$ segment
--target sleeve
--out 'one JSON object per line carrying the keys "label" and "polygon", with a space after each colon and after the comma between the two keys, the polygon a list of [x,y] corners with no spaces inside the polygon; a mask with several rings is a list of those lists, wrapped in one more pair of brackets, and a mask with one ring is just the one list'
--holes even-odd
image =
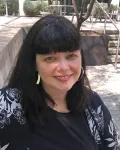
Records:
{"label": "sleeve", "polygon": [[24,145],[28,144],[27,141],[28,143],[31,137],[30,136],[30,134],[29,129],[26,123],[26,119],[24,115],[24,113],[22,109],[21,100],[21,93],[18,89],[14,88],[3,88],[5,89],[0,89],[0,150],[7,150],[11,149],[13,150],[24,149],[27,147]]}
{"label": "sleeve", "polygon": [[[120,150],[120,135],[118,135],[115,124],[114,123],[110,113],[108,109],[103,102],[100,97],[97,93],[95,93],[95,97],[97,97],[94,99],[97,99],[99,104],[98,106],[100,105],[102,110],[104,123],[103,130],[103,134],[101,138],[102,138],[102,139],[104,150]],[[96,101],[95,103],[97,103]]]}
{"label": "sleeve", "polygon": [[104,122],[104,137],[103,141],[104,139],[104,144],[106,148],[106,150],[107,150],[107,148],[111,150],[120,150],[120,141],[119,137],[120,138],[117,132],[117,129],[114,123],[110,113],[108,109],[102,101],[103,110]]}
{"label": "sleeve", "polygon": [[10,123],[10,121],[8,117],[7,118],[7,114],[6,109],[4,103],[5,105],[5,99],[4,94],[5,96],[4,91],[4,89],[0,89],[0,150],[6,150],[9,145],[8,141],[7,140],[7,134],[5,125]]}

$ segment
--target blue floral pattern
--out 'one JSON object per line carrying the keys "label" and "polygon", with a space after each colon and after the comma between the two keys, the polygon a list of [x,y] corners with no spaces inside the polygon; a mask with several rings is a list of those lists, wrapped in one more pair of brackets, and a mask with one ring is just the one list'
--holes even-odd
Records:
{"label": "blue floral pattern", "polygon": [[10,124],[10,117],[13,115],[20,124],[25,124],[26,122],[26,120],[24,116],[23,117],[23,113],[22,108],[20,103],[21,101],[21,94],[19,90],[17,89],[10,89],[12,88],[8,89],[4,92],[2,93],[0,90],[0,128],[4,128],[4,126]]}
{"label": "blue floral pattern", "polygon": [[9,124],[10,124],[10,118],[7,118],[7,112],[4,110],[2,110],[0,114],[0,127],[1,129],[4,128],[5,123],[6,125]]}
{"label": "blue floral pattern", "polygon": [[[97,109],[97,111],[96,111],[90,106],[89,105],[87,109],[86,107],[85,113],[86,112],[87,119],[91,133],[93,136],[95,140],[98,145],[101,144],[103,144],[105,140],[106,145],[107,145],[105,149],[106,150],[107,150],[107,147],[110,150],[120,150],[120,139],[116,131],[114,123],[113,122],[111,117],[111,120],[110,120],[108,125],[106,125],[107,127],[106,131],[107,130],[108,130],[107,135],[104,135],[104,115],[101,104]],[[103,137],[107,136],[107,138],[105,138]],[[97,127],[96,125],[97,123]],[[100,134],[101,132],[101,136]]]}

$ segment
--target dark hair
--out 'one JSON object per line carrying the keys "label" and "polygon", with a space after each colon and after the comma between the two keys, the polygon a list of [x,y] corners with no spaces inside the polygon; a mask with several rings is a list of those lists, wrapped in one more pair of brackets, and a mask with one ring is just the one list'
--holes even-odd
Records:
{"label": "dark hair", "polygon": [[[78,29],[67,19],[63,17],[59,16],[51,15],[49,15],[42,18],[35,23],[31,28],[27,35],[19,52],[17,61],[16,65],[13,70],[8,84],[8,87],[13,88],[17,88],[21,91],[22,95],[22,106],[26,116],[29,121],[34,123],[36,122],[40,124],[45,115],[44,113],[44,109],[47,105],[45,99],[46,98],[53,102],[54,103],[51,97],[44,90],[42,86],[42,84],[38,85],[36,85],[37,78],[36,73],[36,54],[45,54],[53,52],[59,52],[74,51],[80,49],[81,53],[82,61],[82,66],[84,70],[85,71],[85,63],[82,48],[80,42],[80,35]],[[83,77],[78,81],[80,82],[76,82],[73,86],[68,92],[66,97],[68,109],[72,111],[82,111],[85,107],[89,100],[89,88],[90,88],[88,80],[85,72],[84,73]]]}

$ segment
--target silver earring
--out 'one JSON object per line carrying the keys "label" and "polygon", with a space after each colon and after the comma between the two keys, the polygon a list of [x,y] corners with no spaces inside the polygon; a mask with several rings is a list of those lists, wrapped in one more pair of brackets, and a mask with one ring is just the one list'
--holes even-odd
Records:
{"label": "silver earring", "polygon": [[38,72],[38,76],[36,84],[38,84],[36,85],[40,84],[40,76]]}
{"label": "silver earring", "polygon": [[84,70],[82,66],[81,67],[81,74],[79,79],[77,80],[79,80],[83,77],[84,73]]}

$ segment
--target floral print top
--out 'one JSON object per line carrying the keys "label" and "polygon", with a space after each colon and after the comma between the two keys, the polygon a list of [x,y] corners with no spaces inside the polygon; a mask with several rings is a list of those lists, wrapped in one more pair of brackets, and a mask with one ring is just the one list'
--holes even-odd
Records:
{"label": "floral print top", "polygon": [[[8,89],[1,89],[0,92],[0,150],[9,150],[9,147],[12,142],[11,135],[13,132],[14,128],[19,128],[19,133],[14,133],[17,140],[15,141],[17,141],[21,140],[19,135],[23,133],[24,133],[25,136],[31,133],[29,132],[32,132],[27,129],[28,125],[26,119],[23,114],[24,114],[21,105],[21,94],[19,90],[14,88],[15,89],[10,88]],[[92,136],[96,144],[96,150],[120,150],[120,140],[115,128],[115,126],[112,120],[110,113],[97,93],[93,92],[92,93],[92,97],[91,104],[88,105],[85,110],[85,114],[88,125]],[[27,144],[28,143],[24,143],[24,149],[21,148],[21,150],[30,150],[30,149]],[[5,135],[7,135],[7,139],[9,139],[7,142],[2,139],[5,139]],[[13,128],[13,120],[16,120],[16,123]],[[8,126],[11,126],[11,131],[9,130]],[[25,137],[28,138],[28,137],[29,136]]]}

